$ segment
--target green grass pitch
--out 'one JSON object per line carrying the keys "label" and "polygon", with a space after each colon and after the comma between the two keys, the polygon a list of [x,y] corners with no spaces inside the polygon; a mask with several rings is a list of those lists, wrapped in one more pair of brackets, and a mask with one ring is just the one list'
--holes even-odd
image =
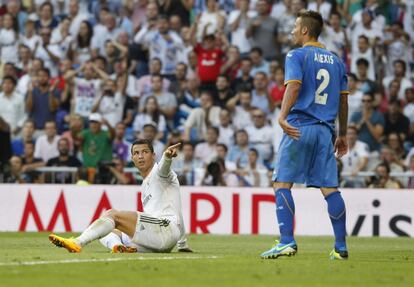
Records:
{"label": "green grass pitch", "polygon": [[332,246],[332,239],[327,237],[297,237],[299,252],[295,257],[273,260],[261,260],[259,254],[271,246],[273,237],[267,236],[231,236],[191,235],[188,241],[197,253],[189,254],[174,253],[166,254],[111,254],[97,242],[85,247],[81,254],[70,254],[65,250],[54,247],[48,242],[47,233],[0,233],[0,287],[23,286],[72,286],[149,286],[153,287],[170,286],[294,286],[414,286],[414,238],[348,238],[350,259],[346,261],[332,261],[327,258]]}

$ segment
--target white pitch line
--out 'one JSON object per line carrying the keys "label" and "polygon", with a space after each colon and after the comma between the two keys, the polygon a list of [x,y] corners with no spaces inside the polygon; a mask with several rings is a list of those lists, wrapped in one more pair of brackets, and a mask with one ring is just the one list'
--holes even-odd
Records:
{"label": "white pitch line", "polygon": [[60,264],[84,263],[98,262],[106,262],[129,261],[134,261],[157,260],[188,260],[211,259],[218,259],[218,256],[204,256],[206,257],[198,256],[176,257],[172,256],[156,257],[150,257],[138,256],[140,257],[116,258],[90,259],[71,259],[65,260],[43,261],[33,261],[11,262],[0,262],[0,266],[30,266],[37,265]]}

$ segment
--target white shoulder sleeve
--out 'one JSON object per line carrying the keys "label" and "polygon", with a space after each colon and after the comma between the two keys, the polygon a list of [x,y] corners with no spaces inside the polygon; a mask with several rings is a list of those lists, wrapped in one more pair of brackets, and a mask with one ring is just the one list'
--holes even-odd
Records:
{"label": "white shoulder sleeve", "polygon": [[171,171],[171,167],[172,159],[167,157],[163,155],[160,162],[158,166],[158,174],[159,176],[164,178],[168,177]]}

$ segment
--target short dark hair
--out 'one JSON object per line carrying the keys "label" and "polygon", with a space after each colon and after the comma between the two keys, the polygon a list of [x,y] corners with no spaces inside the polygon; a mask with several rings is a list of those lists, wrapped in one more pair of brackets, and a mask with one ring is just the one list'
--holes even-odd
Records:
{"label": "short dark hair", "polygon": [[133,147],[136,145],[147,145],[151,152],[154,153],[154,148],[152,144],[152,141],[151,141],[147,139],[138,139],[134,141],[131,146],[131,155],[133,151]]}
{"label": "short dark hair", "polygon": [[349,73],[348,76],[349,77],[353,79],[354,81],[358,81],[358,78],[356,74],[354,73]]}
{"label": "short dark hair", "polygon": [[48,76],[49,78],[51,75],[50,70],[48,68],[44,67],[40,69],[39,68],[39,72],[45,72]]}
{"label": "short dark hair", "polygon": [[254,47],[248,52],[250,53],[257,52],[261,57],[263,54],[263,50],[259,47]]}
{"label": "short dark hair", "polygon": [[323,27],[323,19],[320,13],[315,11],[309,10],[301,10],[298,14],[298,18],[302,18],[302,27],[304,26],[308,28],[309,30],[309,36],[313,37],[318,38],[322,31]]}
{"label": "short dark hair", "polygon": [[382,166],[383,168],[384,166],[387,172],[388,175],[390,172],[390,167],[388,163],[384,161],[380,163],[379,163],[376,168],[377,170],[377,168]]}
{"label": "short dark hair", "polygon": [[363,65],[366,67],[369,67],[369,62],[364,58],[360,58],[356,61],[356,65],[358,66]]}
{"label": "short dark hair", "polygon": [[17,83],[17,81],[14,77],[10,76],[4,76],[3,78],[3,82],[7,80],[11,81],[14,85],[15,87]]}
{"label": "short dark hair", "polygon": [[224,149],[226,153],[228,152],[228,148],[226,144],[222,143],[219,143],[215,146],[218,147],[222,147]]}
{"label": "short dark hair", "polygon": [[249,150],[250,152],[254,152],[256,155],[257,157],[259,155],[258,150],[255,148],[250,148]]}
{"label": "short dark hair", "polygon": [[364,35],[361,35],[357,38],[359,39],[363,39],[367,42],[369,43],[369,38],[368,37]]}
{"label": "short dark hair", "polygon": [[400,64],[403,66],[403,70],[406,71],[406,62],[404,60],[398,59],[394,61],[393,64],[393,65]]}

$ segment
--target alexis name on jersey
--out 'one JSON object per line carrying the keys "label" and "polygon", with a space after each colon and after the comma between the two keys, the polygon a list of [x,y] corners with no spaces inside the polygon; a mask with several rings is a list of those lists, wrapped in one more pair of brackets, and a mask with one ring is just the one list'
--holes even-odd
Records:
{"label": "alexis name on jersey", "polygon": [[332,55],[327,54],[323,54],[315,53],[314,56],[314,61],[321,63],[335,64],[334,63],[334,59]]}

